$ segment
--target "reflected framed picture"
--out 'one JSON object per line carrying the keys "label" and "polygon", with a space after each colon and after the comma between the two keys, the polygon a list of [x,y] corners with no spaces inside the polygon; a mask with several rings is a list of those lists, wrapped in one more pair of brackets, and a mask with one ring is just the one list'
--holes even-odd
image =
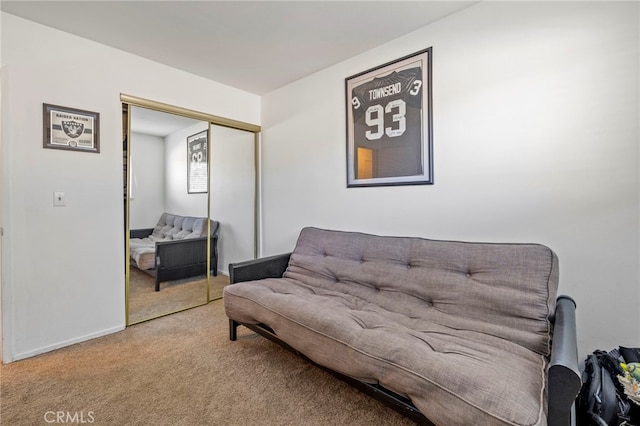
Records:
{"label": "reflected framed picture", "polygon": [[89,152],[96,153],[100,153],[99,136],[99,121],[100,117],[99,113],[95,112],[43,103],[43,148],[47,148]]}
{"label": "reflected framed picture", "polygon": [[187,137],[187,185],[189,194],[206,193],[208,190],[208,175],[207,130],[195,134]]}
{"label": "reflected framed picture", "polygon": [[347,122],[347,187],[433,184],[432,125],[432,84],[431,79],[432,47],[423,50],[354,75],[345,79]]}

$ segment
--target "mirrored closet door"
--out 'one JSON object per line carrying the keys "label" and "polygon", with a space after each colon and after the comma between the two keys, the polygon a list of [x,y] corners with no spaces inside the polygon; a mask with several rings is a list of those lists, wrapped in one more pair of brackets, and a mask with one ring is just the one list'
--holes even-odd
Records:
{"label": "mirrored closet door", "polygon": [[125,232],[127,326],[204,304],[222,297],[222,289],[229,283],[228,264],[255,258],[257,253],[257,153],[259,126],[240,122],[121,94],[123,105],[123,165]]}
{"label": "mirrored closet door", "polygon": [[[206,266],[208,202],[207,171],[197,170],[205,176],[193,176],[193,181],[200,179],[205,185],[189,182],[188,158],[189,142],[198,146],[198,155],[206,157],[201,163],[206,166],[208,123],[177,115],[130,105],[130,132],[128,136],[129,164],[128,198],[129,224],[129,323],[136,323],[207,303],[208,291]],[[180,255],[179,251],[185,251],[183,266],[175,261],[172,268],[160,268],[171,261],[170,256]],[[178,270],[182,266],[186,267],[197,259],[206,263],[199,268]],[[189,183],[195,187],[188,188]],[[193,252],[199,250],[201,255]]]}
{"label": "mirrored closet door", "polygon": [[210,293],[210,300],[222,297],[222,289],[228,282],[228,264],[248,260],[256,257],[256,170],[256,138],[252,132],[212,124],[211,129],[210,211],[211,219],[220,222],[220,235],[218,243],[219,253],[220,276],[211,278]]}

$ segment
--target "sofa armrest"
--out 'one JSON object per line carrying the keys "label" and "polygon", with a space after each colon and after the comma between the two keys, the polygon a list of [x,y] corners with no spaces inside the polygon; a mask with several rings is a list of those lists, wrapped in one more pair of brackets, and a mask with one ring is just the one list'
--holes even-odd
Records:
{"label": "sofa armrest", "polygon": [[549,392],[548,397],[548,426],[566,426],[571,424],[571,417],[572,407],[582,385],[578,362],[576,327],[575,312],[576,305],[574,300],[567,296],[559,296],[556,305],[551,356],[548,371]]}
{"label": "sofa armrest", "polygon": [[220,222],[218,221],[210,220],[210,233],[212,238],[216,238],[216,240],[219,236],[220,228]]}
{"label": "sofa armrest", "polygon": [[[217,237],[210,237],[210,251],[207,250],[207,237],[199,237],[180,240],[174,240],[157,242],[155,248],[156,261],[155,273],[156,279],[155,288],[156,292],[160,290],[160,282],[163,281],[195,276],[207,273],[207,263],[211,268],[215,277],[218,273],[217,266],[218,262],[217,241]],[[210,256],[210,263],[208,262],[207,257],[208,251]]]}
{"label": "sofa armrest", "polygon": [[[236,263],[230,263],[229,268],[230,284],[269,278],[281,278],[288,267],[291,253],[282,254]],[[237,338],[237,328],[241,324],[229,318],[229,332],[230,340],[235,341]]]}
{"label": "sofa armrest", "polygon": [[130,230],[130,238],[143,238],[147,237],[153,233],[154,228],[147,228],[143,229],[134,229]]}
{"label": "sofa armrest", "polygon": [[[168,268],[206,262],[207,254],[206,246],[207,242],[207,237],[201,237],[199,238],[194,238],[179,240],[164,241],[156,243],[156,268]],[[216,247],[217,243],[217,238],[212,238],[212,247]],[[212,256],[214,255],[212,250]]]}
{"label": "sofa armrest", "polygon": [[253,260],[236,263],[229,263],[230,284],[248,281],[257,280],[267,278],[281,278],[283,275],[288,265],[291,253],[286,253]]}

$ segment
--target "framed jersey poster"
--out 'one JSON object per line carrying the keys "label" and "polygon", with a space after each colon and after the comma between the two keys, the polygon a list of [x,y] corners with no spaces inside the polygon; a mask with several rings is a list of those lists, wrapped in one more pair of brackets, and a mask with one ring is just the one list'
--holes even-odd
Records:
{"label": "framed jersey poster", "polygon": [[206,130],[187,137],[187,157],[188,162],[187,187],[189,194],[200,193],[206,193],[208,190],[208,171],[207,138],[208,132]]}
{"label": "framed jersey poster", "polygon": [[432,47],[352,76],[345,79],[347,106],[347,187],[405,185],[433,184],[431,71]]}

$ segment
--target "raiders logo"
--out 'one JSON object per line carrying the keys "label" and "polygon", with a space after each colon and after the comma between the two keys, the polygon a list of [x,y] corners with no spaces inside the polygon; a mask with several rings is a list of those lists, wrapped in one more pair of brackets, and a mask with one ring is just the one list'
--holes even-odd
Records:
{"label": "raiders logo", "polygon": [[62,121],[62,127],[64,131],[67,136],[72,138],[76,138],[80,137],[83,133],[84,129],[84,124],[73,121]]}

